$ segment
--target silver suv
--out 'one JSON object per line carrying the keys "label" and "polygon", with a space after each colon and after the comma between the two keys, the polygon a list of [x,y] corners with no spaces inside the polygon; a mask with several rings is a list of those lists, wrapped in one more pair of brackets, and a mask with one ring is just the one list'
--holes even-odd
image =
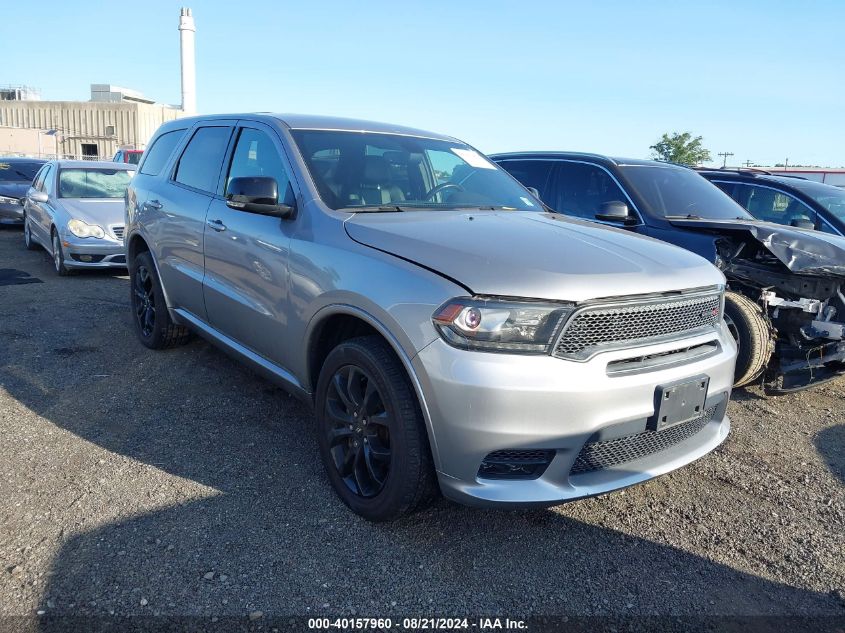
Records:
{"label": "silver suv", "polygon": [[370,520],[390,520],[419,508],[439,490],[450,499],[474,505],[549,505],[636,484],[679,467],[713,450],[729,433],[728,407],[736,350],[722,320],[724,276],[703,258],[665,243],[545,212],[537,197],[473,148],[451,137],[384,124],[312,116],[251,114],[180,119],[161,126],[146,151],[128,191],[126,233],[133,313],[141,343],[155,350],[178,344],[195,331],[313,405],[321,454],[331,483],[347,506]]}

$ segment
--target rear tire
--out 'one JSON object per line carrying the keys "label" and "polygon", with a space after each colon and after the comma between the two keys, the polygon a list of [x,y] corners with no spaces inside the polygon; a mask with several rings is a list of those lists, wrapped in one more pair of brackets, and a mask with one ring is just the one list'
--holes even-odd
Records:
{"label": "rear tire", "polygon": [[437,490],[425,425],[417,398],[404,369],[392,349],[378,336],[365,336],[341,343],[328,356],[320,372],[315,401],[320,452],[333,487],[345,504],[362,517],[376,522],[393,520],[412,513],[430,502]]}
{"label": "rear tire", "polygon": [[188,329],[173,322],[168,311],[161,286],[152,257],[149,252],[145,251],[138,254],[130,265],[130,290],[133,321],[137,335],[142,344],[151,349],[159,350],[184,344],[190,339],[190,333]]}
{"label": "rear tire", "polygon": [[738,347],[734,386],[740,387],[747,385],[760,377],[769,361],[774,349],[771,330],[760,307],[742,294],[730,291],[725,293],[725,321]]}

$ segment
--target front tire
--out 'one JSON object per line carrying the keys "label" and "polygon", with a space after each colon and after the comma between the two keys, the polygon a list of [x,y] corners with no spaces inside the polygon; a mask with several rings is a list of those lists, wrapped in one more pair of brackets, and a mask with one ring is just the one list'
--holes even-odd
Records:
{"label": "front tire", "polygon": [[409,514],[427,504],[436,494],[436,485],[425,426],[418,401],[404,369],[391,348],[379,336],[365,336],[341,343],[328,356],[321,370],[317,387],[315,409],[317,414],[319,447],[330,481],[343,502],[359,515],[371,521],[389,521]]}
{"label": "front tire", "polygon": [[741,294],[729,291],[725,293],[725,321],[738,347],[734,386],[741,387],[751,383],[761,376],[773,352],[774,346],[771,330],[760,308],[757,304]]}
{"label": "front tire", "polygon": [[64,265],[64,254],[62,248],[60,239],[57,231],[53,229],[51,238],[52,246],[52,254],[55,272],[60,276],[67,276],[71,274],[71,271]]}
{"label": "front tire", "polygon": [[174,323],[170,317],[152,257],[148,251],[138,253],[130,267],[130,293],[135,329],[141,343],[150,349],[159,350],[183,344],[189,340],[190,334],[186,327]]}
{"label": "front tire", "polygon": [[37,246],[32,236],[30,225],[28,218],[25,214],[24,217],[24,230],[23,234],[25,249],[32,251],[37,249]]}

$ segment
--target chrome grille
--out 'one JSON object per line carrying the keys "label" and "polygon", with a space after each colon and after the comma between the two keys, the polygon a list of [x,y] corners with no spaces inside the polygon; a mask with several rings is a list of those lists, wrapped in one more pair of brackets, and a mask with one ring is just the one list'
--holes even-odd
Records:
{"label": "chrome grille", "polygon": [[683,423],[658,431],[647,431],[633,435],[604,441],[599,441],[585,444],[571,469],[569,474],[576,474],[608,468],[663,451],[692,437],[702,430],[713,418],[717,407],[713,406],[704,410],[701,416]]}
{"label": "chrome grille", "polygon": [[677,339],[697,333],[718,324],[720,317],[721,293],[709,293],[691,296],[652,301],[588,307],[575,314],[562,332],[555,347],[554,356],[580,360],[588,358],[598,351],[630,347],[654,341]]}
{"label": "chrome grille", "polygon": [[118,240],[122,240],[124,236],[124,226],[113,226],[112,225],[111,230],[113,234]]}

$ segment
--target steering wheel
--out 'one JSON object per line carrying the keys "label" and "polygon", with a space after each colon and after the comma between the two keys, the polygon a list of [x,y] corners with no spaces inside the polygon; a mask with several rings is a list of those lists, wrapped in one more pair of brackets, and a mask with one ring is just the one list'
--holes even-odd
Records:
{"label": "steering wheel", "polygon": [[463,191],[464,187],[456,183],[450,182],[444,182],[434,187],[430,190],[424,195],[423,200],[428,201],[432,199],[435,195],[447,189],[452,188]]}

